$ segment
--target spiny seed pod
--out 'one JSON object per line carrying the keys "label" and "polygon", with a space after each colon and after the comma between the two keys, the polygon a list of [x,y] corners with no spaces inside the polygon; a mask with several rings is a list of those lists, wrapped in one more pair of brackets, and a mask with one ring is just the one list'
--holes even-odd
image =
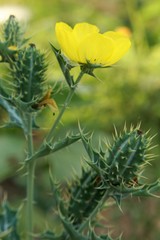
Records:
{"label": "spiny seed pod", "polygon": [[28,103],[38,101],[43,98],[45,89],[44,88],[45,78],[45,74],[47,67],[45,63],[45,59],[44,54],[41,54],[36,48],[34,44],[30,44],[30,46],[29,47],[19,51],[17,55],[18,55],[16,60],[13,64],[12,69],[12,75],[14,79],[16,88],[16,94],[18,97],[19,95],[21,100]]}
{"label": "spiny seed pod", "polygon": [[110,182],[114,185],[120,185],[121,183],[125,183],[129,184],[132,183],[136,183],[138,177],[142,169],[147,162],[146,154],[146,150],[148,150],[150,140],[146,135],[148,134],[143,134],[140,130],[136,129],[130,131],[126,131],[120,136],[116,138],[114,143],[113,146],[111,146],[109,150],[109,154],[107,158],[107,164],[108,166],[106,170],[106,180]]}
{"label": "spiny seed pod", "polygon": [[22,44],[25,40],[23,38],[23,33],[18,21],[16,19],[14,15],[11,15],[7,21],[5,23],[3,27],[3,33],[4,39],[8,46],[18,46],[18,47],[22,45]]}
{"label": "spiny seed pod", "polygon": [[99,151],[94,149],[91,143],[91,139],[86,137],[82,135],[82,141],[85,148],[90,158],[91,162],[89,161],[88,163],[97,173],[101,179],[104,185],[109,189],[112,185],[119,186],[121,185],[134,186],[138,184],[138,180],[141,176],[141,172],[142,173],[145,166],[148,162],[153,156],[148,154],[148,152],[151,148],[150,149],[150,145],[152,138],[148,137],[148,133],[143,134],[141,130],[140,131],[138,125],[137,128],[133,128],[132,126],[130,130],[125,129],[123,133],[118,135],[116,131],[116,136],[112,145],[108,146],[108,150],[106,151],[102,149],[101,142],[98,147]]}
{"label": "spiny seed pod", "polygon": [[101,186],[102,182],[100,178],[98,177],[97,173],[91,170],[92,171],[83,171],[82,176],[79,181],[75,186],[71,188],[71,195],[68,210],[68,215],[71,219],[73,223],[73,224],[77,226],[83,222],[83,220],[90,216],[91,213],[97,205],[103,196],[105,191]]}

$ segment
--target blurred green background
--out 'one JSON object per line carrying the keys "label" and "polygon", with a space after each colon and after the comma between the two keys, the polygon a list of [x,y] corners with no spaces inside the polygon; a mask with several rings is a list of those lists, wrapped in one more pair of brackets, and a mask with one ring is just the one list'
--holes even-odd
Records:
{"label": "blurred green background", "polygon": [[[154,0],[55,0],[37,1],[31,0],[0,0],[0,18],[1,24],[11,13],[23,22],[22,23],[26,32],[26,37],[31,37],[30,41],[36,44],[38,48],[47,53],[49,68],[47,74],[48,79],[53,86],[57,80],[63,84],[64,80],[59,68],[58,64],[50,48],[49,42],[58,47],[55,36],[54,29],[56,21],[64,21],[72,26],[76,23],[85,21],[96,25],[103,31],[121,29],[131,36],[132,46],[130,50],[121,61],[111,68],[96,70],[95,72],[97,79],[87,76],[84,77],[70,107],[63,118],[63,123],[59,131],[59,136],[64,135],[67,130],[76,129],[78,120],[85,130],[94,131],[97,139],[101,136],[111,138],[115,125],[118,131],[122,130],[125,123],[129,126],[132,124],[136,125],[141,121],[141,127],[144,132],[150,129],[150,135],[156,135],[153,141],[157,146],[152,152],[157,156],[145,174],[149,181],[153,181],[159,177],[160,169],[159,159],[160,153],[160,38],[160,33],[159,29],[160,23],[160,0]],[[159,200],[151,198],[146,199],[131,199],[126,201],[122,204],[123,214],[115,207],[105,214],[106,225],[115,235],[123,232],[123,240],[138,240],[136,239],[156,240],[160,239],[160,213]],[[36,209],[37,220],[41,216],[50,218],[49,225],[52,229],[53,213],[50,213],[54,202],[50,194],[50,185],[48,177],[48,168],[49,166],[56,177],[63,181],[73,176],[75,169],[80,175],[81,159],[81,154],[85,154],[81,145],[77,143],[72,147],[40,161],[37,169],[36,178]],[[17,206],[25,196],[24,186],[25,182],[25,176],[18,177],[20,167],[23,160],[25,144],[22,132],[18,129],[6,129],[0,128],[0,199],[3,192],[7,193],[9,199]],[[55,100],[60,108],[66,94],[67,88],[63,88],[63,91],[55,95]],[[35,138],[37,145],[46,131],[46,130],[40,132],[35,132]],[[0,113],[1,119],[0,121],[3,125],[6,115],[2,108]],[[40,220],[36,221],[37,228],[44,226],[44,218]],[[45,125],[50,125],[50,120],[46,119]]]}

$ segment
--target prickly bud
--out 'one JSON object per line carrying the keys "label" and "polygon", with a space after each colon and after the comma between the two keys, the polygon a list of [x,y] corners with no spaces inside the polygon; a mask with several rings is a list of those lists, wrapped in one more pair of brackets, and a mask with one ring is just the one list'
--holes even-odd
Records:
{"label": "prickly bud", "polygon": [[45,74],[47,67],[45,63],[45,59],[44,54],[41,54],[36,48],[34,44],[30,44],[30,46],[29,47],[19,51],[18,53],[17,60],[13,63],[12,74],[13,77],[15,82],[16,90],[16,96],[20,97],[20,98],[23,102],[30,103],[36,103],[40,101],[43,97],[46,90],[45,88],[44,90],[45,84]]}
{"label": "prickly bud", "polygon": [[19,23],[15,17],[16,16],[11,15],[5,23],[4,23],[2,31],[2,41],[0,41],[0,62],[6,62],[10,64],[11,65],[15,60],[16,55],[21,46],[27,42],[29,40],[24,38],[24,30],[23,32],[22,27]]}
{"label": "prickly bud", "polygon": [[101,180],[98,176],[97,173],[91,170],[92,171],[83,171],[82,176],[78,182],[71,188],[71,195],[69,204],[68,213],[69,217],[71,218],[74,224],[74,225],[78,225],[82,223],[84,219],[88,218],[99,202],[103,196],[105,191],[101,186]]}
{"label": "prickly bud", "polygon": [[143,134],[140,130],[136,129],[132,129],[131,131],[126,131],[120,136],[116,138],[114,143],[112,147],[110,147],[109,152],[107,159],[106,180],[110,182],[114,185],[129,184],[136,184],[137,179],[142,169],[146,163],[147,161],[146,154],[147,148],[148,150],[150,140],[147,138],[146,134]]}
{"label": "prickly bud", "polygon": [[107,187],[111,184],[116,186],[118,185],[122,185],[126,184],[127,186],[130,184],[136,184],[141,172],[148,161],[149,157],[147,153],[149,149],[151,138],[147,137],[147,133],[143,134],[138,128],[133,129],[132,127],[129,131],[125,130],[123,134],[119,135],[116,132],[116,137],[112,146],[108,146],[108,148],[106,151],[102,150],[101,144],[98,148],[101,150],[97,151],[94,150],[91,144],[91,140],[86,138],[85,136],[82,137],[82,141],[89,156],[92,161],[87,163],[98,173],[101,178],[103,182]]}
{"label": "prickly bud", "polygon": [[19,47],[25,42],[27,41],[23,38],[23,32],[19,23],[17,20],[14,15],[10,15],[10,16],[7,21],[6,21],[4,25],[3,30],[4,39],[8,46],[15,46]]}

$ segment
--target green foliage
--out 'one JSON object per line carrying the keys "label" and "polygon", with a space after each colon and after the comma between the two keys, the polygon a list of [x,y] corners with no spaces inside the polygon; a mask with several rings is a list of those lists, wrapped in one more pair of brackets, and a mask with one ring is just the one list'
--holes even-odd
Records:
{"label": "green foliage", "polygon": [[20,238],[17,232],[17,211],[13,210],[9,207],[8,203],[4,201],[3,204],[3,214],[0,215],[0,238],[4,240],[20,240]]}
{"label": "green foliage", "polygon": [[[147,154],[150,147],[151,139],[146,132],[144,135],[140,130],[138,125],[137,129],[132,127],[130,130],[125,129],[119,136],[117,132],[112,145],[108,146],[104,151],[100,142],[97,151],[92,145],[91,138],[88,138],[81,130],[81,139],[91,161],[86,160],[89,166],[89,169],[83,169],[82,174],[80,178],[77,177],[73,184],[68,186],[68,200],[66,197],[63,188],[52,180],[52,185],[53,193],[56,199],[60,219],[61,219],[64,229],[62,235],[65,240],[69,234],[69,240],[89,240],[112,239],[108,236],[96,236],[92,230],[92,227],[98,223],[98,219],[95,218],[98,212],[102,210],[104,204],[111,196],[120,207],[122,199],[131,196],[153,196],[155,192],[159,191],[160,187],[160,183],[159,180],[150,184],[142,184],[141,181],[142,174],[141,173],[148,162],[150,155]],[[85,229],[88,235],[81,234]]]}
{"label": "green foliage", "polygon": [[[77,218],[76,219],[71,218],[74,216],[70,216],[67,214],[74,213],[75,217],[77,212],[78,213],[78,211],[82,212],[84,207],[81,204],[79,205],[76,200],[77,200],[76,197],[78,198],[78,194],[76,195],[74,191],[75,189],[73,190],[72,197],[74,193],[75,198],[74,200],[71,196],[70,201],[68,204],[62,197],[63,194],[61,190],[62,190],[60,185],[58,184],[51,178],[52,189],[56,200],[59,216],[63,226],[63,230],[61,234],[59,236],[52,232],[48,231],[39,236],[42,239],[46,239],[61,240],[61,239],[65,240],[69,239],[70,240],[100,240],[104,239],[109,240],[113,240],[112,238],[107,235],[99,236],[96,235],[91,227],[89,227],[87,234],[81,233],[83,229],[82,230],[82,225],[80,225],[82,218],[81,220],[80,218],[79,225],[76,225],[75,219],[77,221],[79,216],[79,214],[77,214]],[[83,200],[81,195],[80,197],[80,194],[83,194],[82,187],[81,190],[79,185],[77,185],[77,191],[79,187],[79,193],[80,198],[79,201],[84,200],[83,205],[85,205],[87,209],[85,210],[89,212],[91,215],[91,209],[89,210],[90,205],[91,204],[95,205],[94,204],[94,200],[93,199],[89,202],[85,202],[85,196]],[[78,209],[74,209],[70,209],[70,205],[68,209],[67,210],[66,206],[71,204],[72,201],[73,205],[75,200],[75,204],[74,207],[76,205]],[[81,215],[85,215],[84,211]],[[92,189],[94,192],[94,189],[92,185]],[[82,220],[85,221],[85,218]],[[89,216],[84,216],[87,217]]]}

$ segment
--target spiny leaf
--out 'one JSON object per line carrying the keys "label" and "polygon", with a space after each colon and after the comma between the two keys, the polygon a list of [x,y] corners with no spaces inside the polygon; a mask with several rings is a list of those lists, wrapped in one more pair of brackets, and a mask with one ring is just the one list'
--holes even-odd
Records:
{"label": "spiny leaf", "polygon": [[17,232],[17,211],[11,209],[6,201],[2,204],[3,212],[0,216],[0,231],[2,235],[6,232],[5,238],[3,239],[7,240],[11,240],[9,239],[16,240],[20,240],[20,238]]}
{"label": "spiny leaf", "polygon": [[37,236],[41,239],[54,240],[64,240],[64,235],[63,234],[58,236],[54,233],[50,231],[46,231],[46,232],[40,235]]}
{"label": "spiny leaf", "polygon": [[[97,236],[93,230],[91,233],[90,239],[88,240],[113,240],[110,236],[106,235]],[[117,240],[118,240],[118,239],[117,238]]]}
{"label": "spiny leaf", "polygon": [[[90,225],[89,230],[87,234],[88,235],[82,235],[78,229],[76,229],[72,222],[68,221],[64,216],[60,213],[60,217],[67,234],[68,234],[70,238],[68,239],[72,240],[113,240],[112,238],[107,235],[97,236],[92,229]],[[67,239],[69,238],[65,238]]]}
{"label": "spiny leaf", "polygon": [[73,223],[71,223],[68,221],[61,215],[60,218],[61,216],[61,220],[66,231],[70,237],[70,240],[88,240],[88,238],[87,238],[81,234],[76,230],[72,224]]}
{"label": "spiny leaf", "polygon": [[160,195],[155,195],[157,194],[155,193],[160,191],[160,179],[158,179],[158,180],[150,184],[147,184],[143,185],[140,189],[136,189],[138,190],[134,192],[131,194],[134,196],[152,196],[160,198]]}
{"label": "spiny leaf", "polygon": [[94,150],[93,146],[92,145],[92,137],[87,138],[81,131],[81,139],[84,146],[89,156],[91,161],[92,161],[92,163],[103,169],[104,168],[106,167],[105,158],[105,154],[106,154],[102,149],[101,144],[99,147],[98,145],[99,151],[98,150]]}
{"label": "spiny leaf", "polygon": [[69,86],[70,87],[72,88],[74,85],[74,83],[73,76],[71,76],[70,71],[73,66],[70,65],[65,59],[62,55],[59,49],[58,51],[52,44],[50,44],[53,52],[54,52],[55,55],[57,59],[61,69],[65,78],[65,79]]}
{"label": "spiny leaf", "polygon": [[17,109],[8,101],[3,98],[0,98],[0,105],[6,110],[9,115],[10,119],[10,122],[4,125],[6,126],[4,127],[9,126],[13,126],[15,125],[19,127],[23,127],[23,123],[19,113]]}
{"label": "spiny leaf", "polygon": [[65,138],[63,139],[61,139],[56,142],[52,145],[52,144],[47,143],[36,153],[30,158],[32,159],[28,159],[25,161],[29,161],[37,158],[40,157],[46,156],[55,152],[72,144],[79,140],[81,138],[79,134],[74,134],[70,133],[72,134],[67,134]]}
{"label": "spiny leaf", "polygon": [[55,180],[52,175],[51,170],[50,173],[50,181],[52,190],[54,197],[55,203],[57,208],[63,216],[66,216],[67,215],[66,200],[63,199],[62,193],[62,189],[60,183]]}

